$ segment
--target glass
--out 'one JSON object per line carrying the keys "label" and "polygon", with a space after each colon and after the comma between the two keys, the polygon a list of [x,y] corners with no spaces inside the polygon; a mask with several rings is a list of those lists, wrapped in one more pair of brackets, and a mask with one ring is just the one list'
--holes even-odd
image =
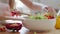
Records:
{"label": "glass", "polygon": [[57,16],[56,21],[56,27],[55,25],[56,29],[60,29],[60,16]]}
{"label": "glass", "polygon": [[56,21],[56,27],[55,25],[56,29],[60,29],[60,9],[57,14]]}

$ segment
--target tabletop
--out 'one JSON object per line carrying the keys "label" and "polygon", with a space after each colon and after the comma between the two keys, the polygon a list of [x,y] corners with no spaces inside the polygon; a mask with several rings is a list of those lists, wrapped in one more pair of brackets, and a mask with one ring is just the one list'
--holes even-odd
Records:
{"label": "tabletop", "polygon": [[22,27],[22,29],[18,32],[8,32],[10,31],[6,32],[0,32],[0,34],[60,34],[60,30],[56,30],[47,32],[38,32],[28,31],[30,30],[24,27]]}

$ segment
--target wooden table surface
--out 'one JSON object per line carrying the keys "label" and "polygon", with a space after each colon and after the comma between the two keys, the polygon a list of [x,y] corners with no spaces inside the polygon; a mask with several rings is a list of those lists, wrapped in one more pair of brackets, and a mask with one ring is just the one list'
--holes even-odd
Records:
{"label": "wooden table surface", "polygon": [[[6,32],[0,32],[0,34],[33,34],[35,33],[31,31],[30,31],[24,27],[22,27],[22,29],[18,32],[8,32],[10,31]],[[46,32],[40,33],[42,32],[36,32],[35,34],[60,34],[60,30],[53,30],[55,31]]]}

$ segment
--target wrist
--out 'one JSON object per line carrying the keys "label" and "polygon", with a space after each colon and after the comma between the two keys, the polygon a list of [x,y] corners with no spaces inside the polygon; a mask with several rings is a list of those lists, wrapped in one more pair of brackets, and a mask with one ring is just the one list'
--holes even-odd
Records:
{"label": "wrist", "polygon": [[[41,9],[43,10],[47,7],[49,6],[42,6]],[[46,10],[47,10],[47,9],[46,8]]]}

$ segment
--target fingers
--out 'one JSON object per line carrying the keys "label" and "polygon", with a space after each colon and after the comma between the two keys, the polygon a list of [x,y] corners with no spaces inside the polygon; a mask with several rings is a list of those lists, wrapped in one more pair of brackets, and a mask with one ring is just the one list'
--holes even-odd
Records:
{"label": "fingers", "polygon": [[56,14],[56,10],[54,8],[50,7],[45,7],[46,11],[47,9],[48,11],[51,15],[52,16],[54,16],[55,18]]}
{"label": "fingers", "polygon": [[44,8],[50,12],[54,11],[52,10],[54,9],[50,7],[46,7]]}

